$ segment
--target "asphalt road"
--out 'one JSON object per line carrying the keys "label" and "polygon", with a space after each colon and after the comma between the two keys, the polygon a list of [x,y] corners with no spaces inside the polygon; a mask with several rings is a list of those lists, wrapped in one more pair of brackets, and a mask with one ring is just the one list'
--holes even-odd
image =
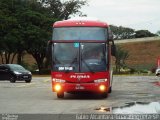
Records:
{"label": "asphalt road", "polygon": [[[100,98],[98,95],[74,95],[65,93],[65,98],[63,99],[59,99],[55,96],[57,95],[51,91],[51,87],[50,78],[48,77],[33,77],[33,79],[31,83],[20,82],[12,83],[8,82],[10,81],[0,81],[0,114],[7,114],[5,113],[14,114],[68,114],[91,113],[100,113],[105,112],[99,108],[105,107],[103,108],[110,108],[123,106],[125,103],[138,102],[159,102],[160,104],[160,86],[156,85],[156,82],[160,82],[160,77],[152,76],[114,76],[113,86],[113,90],[111,94],[105,99]],[[105,111],[106,113],[107,109]]]}

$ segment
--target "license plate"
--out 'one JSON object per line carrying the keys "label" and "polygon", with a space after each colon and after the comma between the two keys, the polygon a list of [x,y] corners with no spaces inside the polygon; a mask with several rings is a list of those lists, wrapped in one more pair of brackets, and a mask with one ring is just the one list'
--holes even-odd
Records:
{"label": "license plate", "polygon": [[81,90],[85,89],[84,86],[82,86],[78,84],[77,84],[75,88],[77,90]]}
{"label": "license plate", "polygon": [[23,76],[23,78],[28,78],[28,76]]}

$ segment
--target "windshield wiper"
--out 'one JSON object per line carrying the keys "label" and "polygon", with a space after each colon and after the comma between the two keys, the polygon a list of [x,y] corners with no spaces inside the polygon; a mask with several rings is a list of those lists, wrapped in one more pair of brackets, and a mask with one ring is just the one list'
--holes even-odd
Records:
{"label": "windshield wiper", "polygon": [[[70,68],[73,64],[73,63],[77,62],[77,55],[69,65]],[[71,71],[69,70],[65,70],[65,73],[69,73]]]}

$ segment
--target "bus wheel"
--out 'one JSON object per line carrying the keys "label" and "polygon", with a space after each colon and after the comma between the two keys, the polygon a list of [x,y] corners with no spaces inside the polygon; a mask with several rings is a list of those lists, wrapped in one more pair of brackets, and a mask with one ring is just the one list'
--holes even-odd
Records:
{"label": "bus wheel", "polygon": [[111,93],[112,91],[112,87],[110,86],[108,93]]}
{"label": "bus wheel", "polygon": [[102,99],[103,98],[107,98],[108,96],[108,94],[109,93],[105,92],[101,94]]}
{"label": "bus wheel", "polygon": [[64,92],[57,92],[57,98],[64,98]]}

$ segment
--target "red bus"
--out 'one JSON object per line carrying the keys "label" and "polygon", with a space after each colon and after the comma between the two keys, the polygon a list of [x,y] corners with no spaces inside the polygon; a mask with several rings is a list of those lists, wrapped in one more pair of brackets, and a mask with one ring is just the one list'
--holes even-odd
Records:
{"label": "red bus", "polygon": [[160,57],[158,57],[157,62],[157,68],[160,68]]}
{"label": "red bus", "polygon": [[53,24],[53,34],[52,39],[49,43],[50,55],[52,63],[51,77],[52,79],[52,91],[57,93],[58,98],[64,98],[64,92],[72,93],[87,92],[91,92],[100,94],[105,99],[111,91],[112,85],[112,81],[111,58],[111,53],[114,57],[115,53],[115,46],[112,38],[112,34],[108,24],[104,22],[102,22],[95,20],[75,20],[69,19],[71,20],[58,21]]}

